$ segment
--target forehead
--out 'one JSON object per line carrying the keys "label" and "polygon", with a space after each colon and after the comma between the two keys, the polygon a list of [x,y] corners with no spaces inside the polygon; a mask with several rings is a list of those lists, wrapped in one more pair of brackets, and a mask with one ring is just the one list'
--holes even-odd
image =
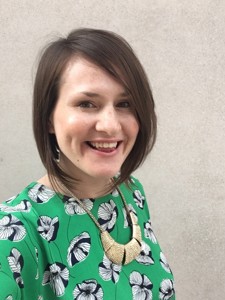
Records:
{"label": "forehead", "polygon": [[60,83],[61,87],[64,86],[90,86],[93,88],[100,88],[108,83],[109,88],[110,86],[122,91],[124,94],[128,94],[127,90],[122,82],[121,78],[117,78],[113,76],[102,67],[88,59],[81,57],[75,57],[69,61],[61,77]]}
{"label": "forehead", "polygon": [[70,59],[65,68],[62,74],[61,78],[61,82],[63,83],[67,81],[72,78],[73,78],[73,76],[81,74],[81,72],[88,72],[92,71],[93,74],[98,72],[100,69],[103,73],[103,70],[95,63],[85,58],[79,56],[71,59]]}

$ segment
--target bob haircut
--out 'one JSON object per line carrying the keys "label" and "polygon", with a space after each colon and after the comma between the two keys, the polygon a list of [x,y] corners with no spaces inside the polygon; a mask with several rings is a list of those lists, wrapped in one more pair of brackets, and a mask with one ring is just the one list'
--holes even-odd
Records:
{"label": "bob haircut", "polygon": [[120,36],[112,32],[98,29],[81,28],[73,31],[65,38],[59,38],[46,46],[43,51],[38,66],[34,85],[33,102],[33,127],[34,135],[41,160],[46,169],[53,187],[57,184],[57,178],[67,187],[79,179],[73,178],[63,170],[60,167],[56,160],[57,154],[57,142],[54,134],[49,133],[49,123],[50,117],[54,109],[59,95],[61,80],[65,70],[70,62],[77,57],[82,57],[92,62],[104,70],[114,78],[118,82],[123,85],[131,98],[131,104],[134,109],[134,114],[139,124],[139,131],[134,146],[123,164],[116,182],[117,185],[123,182],[129,183],[131,173],[139,167],[143,162],[155,143],[156,135],[156,118],[152,93],[144,70],[129,44]]}

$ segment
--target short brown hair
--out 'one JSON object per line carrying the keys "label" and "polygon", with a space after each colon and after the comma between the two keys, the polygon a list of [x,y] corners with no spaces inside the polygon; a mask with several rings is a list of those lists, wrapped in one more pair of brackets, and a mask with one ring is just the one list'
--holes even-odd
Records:
{"label": "short brown hair", "polygon": [[60,83],[63,74],[70,61],[75,57],[83,57],[97,65],[106,71],[125,87],[125,89],[130,93],[131,99],[139,125],[139,130],[137,138],[133,148],[126,159],[121,168],[119,177],[117,183],[127,182],[132,172],[140,166],[154,145],[156,137],[156,118],[154,106],[154,101],[147,77],[143,68],[129,44],[120,36],[112,32],[103,30],[95,29],[82,28],[73,31],[65,38],[59,38],[47,45],[43,52],[38,65],[34,86],[33,103],[33,130],[38,150],[42,161],[46,169],[50,179],[56,177],[68,186],[71,182],[72,178],[60,169],[55,159],[57,142],[55,136],[48,131],[50,116],[54,109],[59,95]]}

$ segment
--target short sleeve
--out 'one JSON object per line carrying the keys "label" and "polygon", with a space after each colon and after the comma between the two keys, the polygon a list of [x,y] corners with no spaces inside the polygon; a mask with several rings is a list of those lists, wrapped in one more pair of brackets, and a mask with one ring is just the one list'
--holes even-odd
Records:
{"label": "short sleeve", "polygon": [[[22,296],[26,294],[29,287],[30,278],[34,277],[37,271],[37,264],[33,245],[31,242],[30,237],[31,233],[28,231],[28,227],[25,219],[20,212],[10,213],[4,212],[0,212],[0,300],[19,300]],[[9,205],[5,207],[9,209]],[[25,218],[29,218],[28,214]]]}
{"label": "short sleeve", "polygon": [[[20,288],[19,287],[13,277],[12,277],[4,271],[2,270],[2,266],[0,266],[0,299],[9,300],[20,300],[21,298]],[[2,257],[0,255],[0,262],[2,261]]]}

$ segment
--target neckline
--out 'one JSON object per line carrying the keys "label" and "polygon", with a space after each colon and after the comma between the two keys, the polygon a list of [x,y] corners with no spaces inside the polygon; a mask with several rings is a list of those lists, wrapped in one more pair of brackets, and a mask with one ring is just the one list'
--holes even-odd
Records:
{"label": "neckline", "polygon": [[[45,190],[51,192],[51,193],[55,193],[55,195],[58,195],[62,200],[64,197],[69,198],[73,198],[69,195],[63,194],[64,193],[57,192],[53,189],[44,184],[37,181],[32,181],[27,187],[28,189],[32,188],[36,185],[39,185],[45,188]],[[80,200],[88,199],[101,200],[105,199],[107,197],[111,197],[116,198],[120,196],[115,188],[113,191],[104,195],[94,198],[77,198]],[[120,184],[120,189],[122,188],[123,190],[123,184]]]}

